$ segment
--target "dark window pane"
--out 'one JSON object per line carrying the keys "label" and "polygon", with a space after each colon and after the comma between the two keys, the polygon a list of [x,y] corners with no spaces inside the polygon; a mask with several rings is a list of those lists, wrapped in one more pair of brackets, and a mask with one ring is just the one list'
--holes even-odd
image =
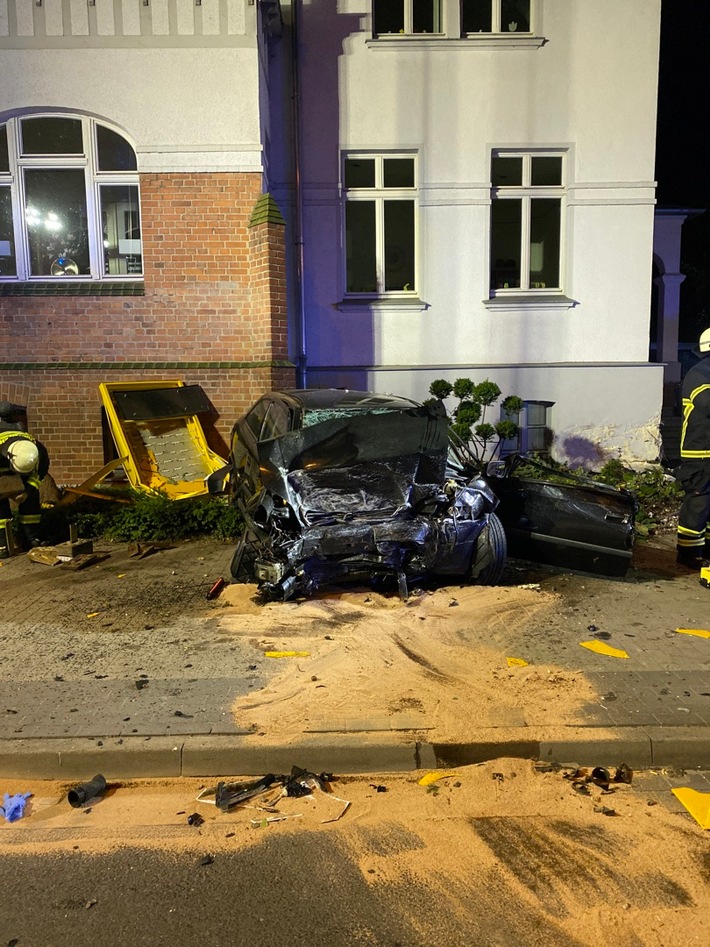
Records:
{"label": "dark window pane", "polygon": [[520,253],[521,239],[522,202],[518,200],[499,200],[493,202],[491,210],[491,289],[494,290],[520,287],[521,257]]}
{"label": "dark window pane", "polygon": [[31,274],[35,276],[85,275],[89,273],[89,262],[85,179],[83,170],[65,169],[50,170],[26,169],[25,174],[26,205],[25,212],[30,252]]}
{"label": "dark window pane", "polygon": [[547,417],[548,407],[545,403],[531,401],[526,403],[527,423],[528,427],[540,427],[547,425]]}
{"label": "dark window pane", "polygon": [[384,158],[384,187],[389,188],[407,188],[414,187],[414,160],[410,158]]}
{"label": "dark window pane", "polygon": [[261,440],[269,440],[287,433],[289,427],[290,413],[287,407],[281,402],[272,402],[267,412],[261,434]]}
{"label": "dark window pane", "polygon": [[270,402],[265,399],[257,403],[257,404],[247,416],[245,420],[247,426],[258,440],[266,413],[268,409]]}
{"label": "dark window pane", "polygon": [[530,32],[530,0],[501,0],[501,32]]}
{"label": "dark window pane", "polygon": [[110,185],[100,187],[104,256],[104,272],[108,275],[134,275],[142,273],[142,256],[138,186],[134,185],[128,186]]}
{"label": "dark window pane", "polygon": [[103,171],[133,171],[137,170],[136,154],[130,144],[121,135],[99,124],[96,129],[97,135],[98,159],[98,170]]}
{"label": "dark window pane", "polygon": [[44,118],[23,119],[21,123],[22,133],[22,153],[26,155],[37,155],[54,154],[83,155],[82,125],[80,120],[67,118]]}
{"label": "dark window pane", "polygon": [[562,158],[559,156],[532,156],[531,182],[534,186],[549,186],[560,185],[562,182]]}
{"label": "dark window pane", "polygon": [[516,186],[522,185],[522,157],[510,157],[493,155],[492,159],[491,178],[493,187]]}
{"label": "dark window pane", "polygon": [[492,18],[491,14],[492,6],[492,0],[463,0],[462,5],[462,33],[469,33],[481,32],[488,33],[492,32]]}
{"label": "dark window pane", "polygon": [[559,287],[560,218],[561,205],[558,199],[536,199],[531,199],[530,287],[536,289]]}
{"label": "dark window pane", "polygon": [[17,272],[16,266],[13,221],[12,216],[11,193],[9,187],[0,187],[0,277],[7,276],[15,276]]}
{"label": "dark window pane", "polygon": [[440,18],[440,0],[413,0],[412,7],[412,29],[414,33],[437,33],[441,31]]}
{"label": "dark window pane", "polygon": [[372,293],[377,292],[375,230],[375,203],[371,201],[351,201],[346,204],[346,279],[347,293]]}
{"label": "dark window pane", "polygon": [[544,426],[540,427],[531,427],[526,430],[525,445],[525,451],[532,452],[544,453],[549,450],[552,433],[548,427]]}
{"label": "dark window pane", "polygon": [[6,126],[0,126],[0,172],[9,172],[9,159],[7,135],[7,130]]}
{"label": "dark window pane", "polygon": [[415,289],[414,281],[415,259],[414,226],[414,201],[395,201],[389,200],[384,202],[385,248],[385,291],[411,291]]}
{"label": "dark window pane", "polygon": [[351,158],[345,160],[344,177],[344,184],[346,188],[371,187],[375,187],[375,163],[374,159],[366,158]]}
{"label": "dark window pane", "polygon": [[404,0],[374,0],[373,6],[374,10],[374,34],[378,35],[392,33],[399,33],[403,32],[404,26]]}

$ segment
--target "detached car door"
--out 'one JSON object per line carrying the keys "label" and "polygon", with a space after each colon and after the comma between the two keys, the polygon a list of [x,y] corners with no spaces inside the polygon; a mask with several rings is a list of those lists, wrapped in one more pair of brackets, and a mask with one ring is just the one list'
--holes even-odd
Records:
{"label": "detached car door", "polygon": [[636,502],[631,494],[601,485],[569,484],[509,476],[489,479],[489,483],[500,502],[495,512],[503,523],[507,539],[509,556],[607,576],[622,576],[626,574],[632,555]]}

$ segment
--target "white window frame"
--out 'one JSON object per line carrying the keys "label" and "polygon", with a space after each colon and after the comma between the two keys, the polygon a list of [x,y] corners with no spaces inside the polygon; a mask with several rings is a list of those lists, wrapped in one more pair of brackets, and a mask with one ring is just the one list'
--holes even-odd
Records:
{"label": "white window frame", "polygon": [[[0,172],[0,187],[10,185],[17,275],[0,277],[0,282],[55,282],[59,283],[105,281],[123,282],[144,280],[143,270],[138,274],[108,274],[104,272],[104,253],[100,190],[104,185],[133,186],[137,187],[139,216],[142,231],[142,213],[140,203],[140,187],[138,171],[99,171],[98,164],[97,126],[103,126],[119,135],[133,147],[122,130],[106,121],[100,121],[79,113],[50,111],[26,112],[0,122],[7,128],[10,174]],[[32,168],[46,170],[80,169],[84,170],[87,213],[89,274],[54,276],[47,274],[32,275],[28,232],[25,223],[25,189],[24,170]],[[80,155],[57,155],[23,156],[21,149],[21,120],[36,118],[66,118],[81,121],[84,153]]]}
{"label": "white window frame", "polygon": [[529,0],[529,29],[525,31],[517,31],[512,32],[507,29],[503,29],[501,24],[502,6],[502,0],[488,0],[492,7],[491,24],[491,29],[490,33],[463,33],[463,0],[460,0],[458,7],[460,18],[462,36],[474,38],[484,36],[500,35],[505,36],[512,36],[519,35],[526,36],[534,34],[535,14],[535,6],[536,0]]}
{"label": "white window frame", "polygon": [[[402,3],[404,7],[403,24],[403,32],[400,34],[390,34],[386,33],[380,34],[376,33],[375,8],[375,4],[373,0],[372,10],[373,22],[373,35],[376,37],[380,35],[385,37],[389,37],[397,35],[411,37],[423,36],[424,37],[441,36],[445,34],[444,19],[446,0],[430,0],[433,7],[436,3],[438,7],[439,30],[431,33],[426,33],[414,32],[413,0],[387,0],[388,3]],[[436,13],[432,19],[436,21]]]}
{"label": "white window frame", "polygon": [[[561,294],[563,289],[565,266],[564,252],[565,242],[565,212],[567,192],[567,149],[524,149],[492,148],[491,153],[491,167],[493,157],[522,158],[522,185],[490,187],[492,204],[498,200],[521,200],[520,287],[506,288],[496,288],[491,285],[490,276],[492,251],[492,206],[489,228],[488,281],[490,298],[542,294]],[[560,199],[560,217],[558,285],[553,287],[535,287],[530,285],[531,229],[531,202],[533,198]],[[561,157],[561,185],[531,185],[532,161],[533,157]]]}
{"label": "white window frame", "polygon": [[[345,289],[344,298],[352,299],[377,297],[391,299],[396,298],[409,299],[417,297],[420,277],[419,260],[419,205],[418,200],[419,190],[417,153],[410,152],[343,152],[341,164],[343,207],[343,231],[342,284]],[[346,204],[355,201],[375,201],[375,232],[376,290],[372,293],[347,292],[347,256],[345,247],[346,233]],[[414,287],[410,290],[385,290],[385,235],[384,208],[385,200],[411,200],[414,210]],[[375,159],[375,186],[371,188],[345,188],[345,162],[349,159]],[[414,186],[409,188],[384,188],[384,159],[412,159],[414,168]]]}

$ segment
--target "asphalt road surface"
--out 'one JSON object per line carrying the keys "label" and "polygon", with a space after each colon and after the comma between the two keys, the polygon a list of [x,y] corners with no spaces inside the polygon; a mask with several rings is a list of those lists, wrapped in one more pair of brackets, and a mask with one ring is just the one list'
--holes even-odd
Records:
{"label": "asphalt road surface", "polygon": [[[134,784],[118,788],[88,809],[70,809],[63,797],[66,787],[34,785],[34,807],[21,822],[0,826],[0,947],[272,947],[361,947],[457,947],[465,945],[567,947],[613,943],[615,947],[699,947],[710,942],[710,854],[707,836],[689,817],[657,803],[642,789],[628,787],[608,795],[577,793],[561,773],[538,774],[526,760],[503,760],[464,769],[428,789],[417,784],[418,774],[351,779],[335,785],[338,795],[351,801],[350,809],[331,822],[342,811],[338,800],[287,799],[276,805],[277,815],[293,817],[280,823],[263,822],[275,813],[257,809],[221,813],[194,800],[198,782]],[[202,826],[187,825],[187,816],[197,809],[206,818]],[[615,819],[598,810],[614,806]]]}

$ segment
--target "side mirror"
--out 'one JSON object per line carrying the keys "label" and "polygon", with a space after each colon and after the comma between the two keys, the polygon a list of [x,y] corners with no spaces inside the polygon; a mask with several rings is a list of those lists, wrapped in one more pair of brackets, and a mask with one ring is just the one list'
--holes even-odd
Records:
{"label": "side mirror", "polygon": [[505,476],[507,471],[507,466],[504,460],[493,460],[488,462],[486,469],[486,475],[489,477],[495,477],[500,478]]}

